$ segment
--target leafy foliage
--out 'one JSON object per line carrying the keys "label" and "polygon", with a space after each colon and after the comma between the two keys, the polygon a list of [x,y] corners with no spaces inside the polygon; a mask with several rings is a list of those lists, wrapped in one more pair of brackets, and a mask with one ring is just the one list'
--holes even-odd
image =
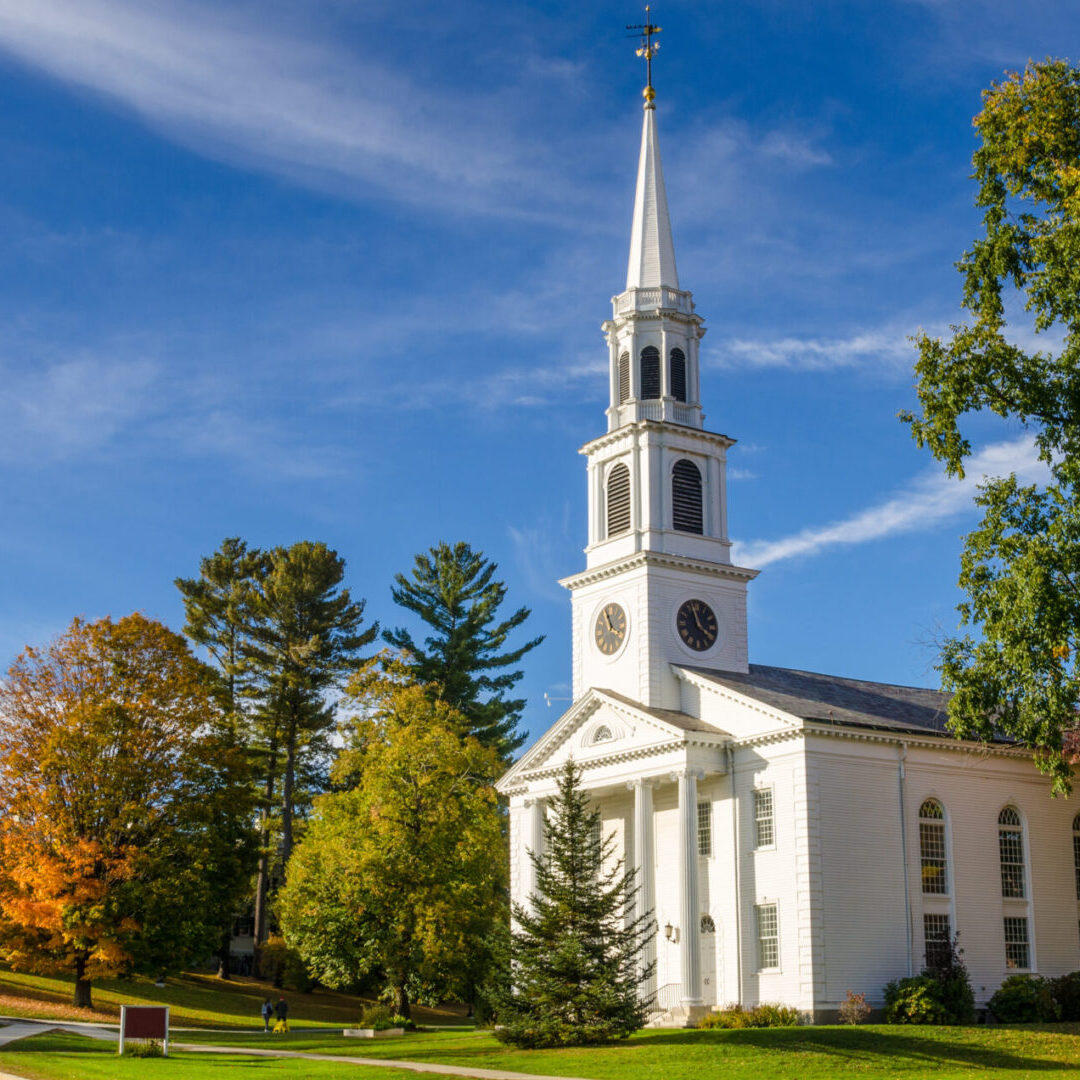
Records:
{"label": "leafy foliage", "polygon": [[385,640],[403,653],[414,680],[426,685],[464,717],[464,731],[498,752],[507,761],[526,738],[516,730],[525,699],[508,699],[504,696],[519,682],[523,672],[508,670],[544,639],[539,636],[516,648],[503,652],[510,634],[525,622],[531,611],[523,606],[499,622],[498,611],[506,597],[506,584],[494,579],[498,566],[463,541],[452,545],[443,542],[415,557],[411,578],[399,573],[391,590],[395,602],[418,615],[432,630],[421,649],[407,630],[400,628],[384,633]]}
{"label": "leafy foliage", "polygon": [[1060,1018],[1061,1008],[1054,998],[1052,980],[1030,975],[1014,975],[1005,979],[1001,986],[990,999],[989,1007],[995,1018],[1003,1023],[1053,1022]]}
{"label": "leafy foliage", "polygon": [[[940,662],[944,687],[956,692],[949,708],[951,728],[961,736],[987,738],[1004,732],[1035,751],[1037,764],[1052,776],[1055,793],[1069,790],[1076,714],[1080,683],[1080,371],[1080,71],[1063,61],[1047,61],[1010,75],[984,93],[983,109],[974,121],[981,143],[973,159],[985,231],[957,265],[964,279],[963,303],[973,320],[955,328],[948,342],[921,334],[916,372],[921,415],[903,414],[920,446],[927,446],[951,474],[962,476],[971,444],[960,428],[962,419],[987,411],[1030,428],[1050,479],[1043,485],[1021,485],[1013,475],[989,480],[981,489],[982,524],[966,538],[959,584],[968,597],[960,607],[961,622],[980,631],[948,640]],[[1053,330],[1062,340],[1061,349],[1025,350],[1007,338],[1006,304],[1014,290],[1023,297],[1037,334]]]}
{"label": "leafy foliage", "polygon": [[943,1022],[954,1024],[972,1024],[976,1017],[974,993],[959,944],[959,934],[949,939],[947,949],[943,949],[938,953],[937,962],[926,966],[921,973],[936,981],[935,994],[944,1011],[946,1018]]}
{"label": "leafy foliage", "polygon": [[191,655],[183,639],[137,613],[120,620],[74,621],[66,633],[45,649],[26,648],[0,685],[0,955],[14,966],[42,972],[74,972],[76,1005],[89,1006],[91,979],[123,972],[169,970],[212,951],[218,935],[217,906],[234,901],[252,838],[246,822],[251,809],[246,778],[208,686],[205,668]]}
{"label": "leafy foliage", "polygon": [[532,853],[537,885],[528,908],[514,905],[515,929],[511,936],[512,983],[499,1010],[496,1035],[501,1041],[528,1048],[589,1044],[627,1037],[644,1023],[647,1005],[639,995],[639,988],[651,975],[654,963],[642,964],[643,949],[656,926],[651,913],[636,914],[635,872],[619,863],[605,871],[613,851],[614,837],[598,840],[599,811],[590,810],[587,795],[580,789],[580,773],[571,759],[562,771],[546,832],[543,854]]}
{"label": "leafy foliage", "polygon": [[319,798],[307,832],[289,864],[287,882],[279,895],[279,912],[285,935],[321,981],[332,988],[352,986],[369,973],[378,972],[393,996],[395,1013],[409,1016],[410,989],[419,982],[433,984],[448,992],[458,988],[470,956],[481,955],[508,881],[496,795],[490,781],[500,767],[495,753],[472,738],[460,738],[462,717],[442,701],[433,701],[427,688],[376,672],[373,665],[352,684],[350,700],[365,710],[348,728],[349,744],[337,773],[357,786]]}
{"label": "leafy foliage", "polygon": [[839,1005],[838,1016],[841,1023],[853,1025],[864,1023],[870,1016],[872,1009],[866,1000],[866,993],[857,993],[848,989],[845,1000]]}
{"label": "leafy foliage", "polygon": [[1080,971],[1069,973],[1052,980],[1051,990],[1055,1001],[1060,1009],[1060,1019],[1064,1022],[1075,1022],[1080,1021]]}
{"label": "leafy foliage", "polygon": [[944,1024],[949,1022],[948,1015],[940,999],[938,982],[932,976],[922,975],[892,981],[884,988],[885,1004],[885,1014],[887,1022],[897,1024]]}
{"label": "leafy foliage", "polygon": [[709,1013],[696,1022],[696,1027],[704,1029],[731,1029],[785,1027],[797,1026],[801,1021],[801,1015],[796,1008],[774,1003],[760,1003],[748,1009],[736,1004]]}

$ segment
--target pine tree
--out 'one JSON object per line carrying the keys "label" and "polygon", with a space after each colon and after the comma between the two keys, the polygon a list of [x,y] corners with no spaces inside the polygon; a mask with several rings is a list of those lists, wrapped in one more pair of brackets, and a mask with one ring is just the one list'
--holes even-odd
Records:
{"label": "pine tree", "polygon": [[537,885],[528,907],[514,905],[515,928],[510,936],[511,987],[499,1009],[498,1039],[527,1048],[591,1044],[628,1036],[645,1022],[648,1003],[640,998],[640,989],[652,975],[653,963],[643,963],[644,948],[655,927],[652,912],[636,914],[635,870],[625,870],[622,861],[607,871],[615,839],[599,839],[600,811],[589,809],[588,798],[580,787],[580,773],[571,759],[564,768],[550,811],[543,854],[532,853]]}
{"label": "pine tree", "polygon": [[522,677],[522,671],[507,670],[544,639],[541,635],[508,652],[501,652],[510,634],[528,619],[531,610],[523,606],[500,622],[497,613],[506,596],[506,584],[493,579],[498,565],[463,541],[452,545],[442,542],[425,553],[416,555],[411,578],[398,573],[391,593],[396,603],[417,614],[433,631],[420,648],[407,630],[400,628],[384,633],[385,641],[403,652],[414,680],[432,687],[439,697],[465,717],[469,725],[462,735],[472,735],[508,761],[526,738],[516,729],[525,700],[504,697]]}

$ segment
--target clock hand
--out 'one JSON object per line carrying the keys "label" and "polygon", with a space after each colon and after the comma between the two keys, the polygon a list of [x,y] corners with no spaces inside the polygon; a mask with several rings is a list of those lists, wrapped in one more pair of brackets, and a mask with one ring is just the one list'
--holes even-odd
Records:
{"label": "clock hand", "polygon": [[706,633],[699,616],[697,604],[695,603],[691,605],[691,610],[693,614],[695,622],[699,630],[703,633]]}
{"label": "clock hand", "polygon": [[613,632],[615,632],[615,628],[613,624],[609,613],[605,609],[604,615],[608,625],[609,629]]}

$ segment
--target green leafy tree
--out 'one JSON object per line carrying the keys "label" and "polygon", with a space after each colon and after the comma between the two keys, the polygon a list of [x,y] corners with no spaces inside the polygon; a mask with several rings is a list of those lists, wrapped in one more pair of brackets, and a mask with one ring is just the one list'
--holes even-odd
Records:
{"label": "green leafy tree", "polygon": [[[259,549],[250,549],[241,538],[226,538],[217,552],[201,560],[198,578],[175,578],[175,584],[182,595],[186,619],[184,631],[190,640],[205,650],[212,660],[216,686],[224,704],[233,758],[243,761],[243,771],[253,785],[260,774],[265,788],[270,761],[265,755],[258,755],[253,736],[249,697],[255,692],[251,660],[251,605],[256,585],[267,569],[268,559]],[[234,818],[218,821],[217,831],[222,847],[224,876],[217,877],[213,883],[223,895],[244,895],[234,885],[233,876],[249,878],[254,871],[249,847],[237,844],[233,831]],[[224,905],[215,905],[221,919],[218,976],[229,979],[229,952],[234,916],[239,913]],[[203,803],[206,810],[211,812],[216,803],[210,798]],[[207,791],[219,786],[208,777]]]}
{"label": "green leafy tree", "polygon": [[92,979],[129,972],[170,970],[211,953],[218,943],[221,908],[233,909],[244,875],[236,869],[252,853],[249,788],[230,738],[223,738],[224,717],[208,685],[207,669],[191,654],[184,639],[136,613],[119,620],[74,621],[65,634],[44,649],[26,648],[0,683],[0,956],[15,967],[47,972],[66,971],[75,976],[74,1003],[90,1008]]}
{"label": "green leafy tree", "polygon": [[312,759],[326,748],[326,736],[336,717],[330,697],[363,662],[359,652],[377,636],[378,624],[363,629],[364,600],[355,601],[343,586],[345,561],[323,543],[304,541],[270,551],[250,602],[251,621],[249,654],[259,697],[257,716],[267,762],[262,829],[262,845],[256,893],[255,932],[257,943],[266,940],[271,851],[270,813],[275,801],[275,783],[280,774],[280,862],[286,867],[293,849],[298,776],[312,771]]}
{"label": "green leafy tree", "polygon": [[[1021,484],[1014,474],[984,482],[977,501],[985,516],[965,540],[959,584],[967,596],[960,606],[961,624],[973,631],[945,641],[940,664],[944,687],[955,692],[949,707],[951,728],[960,736],[990,738],[1002,731],[1033,750],[1037,764],[1052,777],[1055,793],[1070,790],[1080,684],[1080,196],[1080,71],[1064,61],[1047,61],[1010,75],[983,93],[983,109],[973,120],[980,142],[973,159],[984,231],[957,265],[964,281],[963,304],[972,317],[946,340],[920,335],[916,375],[921,414],[902,414],[919,444],[930,449],[952,475],[962,476],[971,445],[960,424],[987,411],[1030,429],[1049,478],[1042,484]],[[1013,296],[1022,297],[1035,333],[1047,333],[1045,349],[1022,347],[1010,339],[1006,313]]]}
{"label": "green leafy tree", "polygon": [[528,1048],[591,1044],[628,1036],[645,1023],[647,1005],[639,990],[652,975],[653,963],[643,964],[644,947],[656,928],[652,913],[636,914],[635,870],[625,870],[621,861],[605,871],[604,864],[611,861],[614,838],[599,839],[600,811],[590,810],[588,798],[580,786],[580,772],[570,759],[560,776],[557,795],[551,803],[543,854],[532,854],[537,885],[528,907],[513,905],[515,928],[510,936],[511,986],[498,1011],[497,1039]]}
{"label": "green leafy tree", "polygon": [[526,736],[516,730],[525,701],[506,697],[523,675],[520,670],[509,670],[544,639],[540,636],[512,649],[505,649],[510,635],[528,619],[531,610],[523,606],[501,621],[498,612],[506,597],[506,585],[494,578],[498,565],[463,541],[452,545],[443,542],[415,557],[411,578],[398,573],[391,593],[395,602],[417,615],[432,630],[421,648],[407,630],[400,628],[385,632],[385,641],[401,651],[415,681],[426,685],[465,718],[465,731],[496,751],[506,762],[523,743]]}
{"label": "green leafy tree", "polygon": [[352,700],[363,712],[349,727],[349,743],[334,777],[357,786],[319,798],[305,834],[288,865],[287,881],[278,895],[278,912],[287,942],[296,949],[319,980],[332,987],[349,988],[371,975],[381,976],[398,1014],[409,1016],[410,1001],[420,986],[441,994],[459,992],[469,958],[482,951],[499,914],[507,881],[507,868],[496,797],[490,780],[500,767],[495,753],[472,738],[460,738],[461,717],[418,685],[400,679],[400,668],[390,674],[369,670],[352,684]]}

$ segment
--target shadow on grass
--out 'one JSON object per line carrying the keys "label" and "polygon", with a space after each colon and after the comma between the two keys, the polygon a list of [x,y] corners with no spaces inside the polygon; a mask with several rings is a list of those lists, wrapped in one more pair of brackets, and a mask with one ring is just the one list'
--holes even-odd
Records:
{"label": "shadow on grass", "polygon": [[[906,1060],[910,1064],[964,1066],[969,1068],[1026,1071],[1068,1072],[1076,1076],[1080,1063],[1080,1041],[1075,1045],[1076,1054],[1073,1061],[1036,1057],[993,1042],[1004,1043],[1010,1035],[1034,1034],[1044,1039],[1056,1036],[1076,1040],[1076,1027],[1070,1024],[1067,1029],[1033,1026],[1019,1029],[987,1028],[882,1029],[814,1027],[649,1033],[639,1040],[639,1045],[675,1045],[714,1044],[758,1049],[766,1052],[811,1053],[836,1058],[847,1063],[861,1062],[869,1065],[887,1061],[895,1066]],[[1044,1052],[1048,1049],[1044,1044],[1036,1049]]]}

